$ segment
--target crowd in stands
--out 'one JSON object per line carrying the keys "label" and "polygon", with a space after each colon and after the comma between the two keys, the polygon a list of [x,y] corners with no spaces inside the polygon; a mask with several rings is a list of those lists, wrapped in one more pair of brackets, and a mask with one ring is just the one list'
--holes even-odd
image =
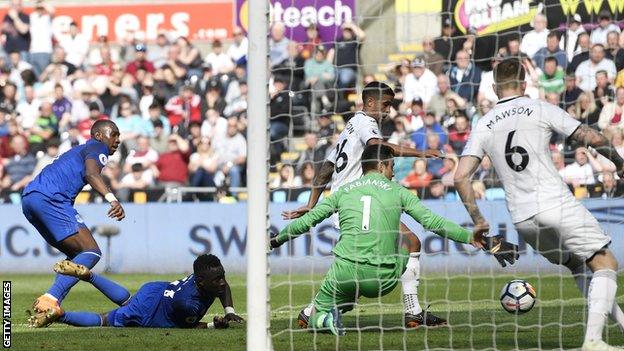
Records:
{"label": "crowd in stands", "polygon": [[[131,36],[114,45],[103,36],[90,44],[73,22],[67,34],[55,38],[52,29],[53,7],[39,0],[31,13],[25,13],[19,0],[14,0],[2,24],[0,63],[0,199],[16,202],[24,186],[57,156],[90,138],[89,129],[99,119],[113,119],[120,129],[122,145],[102,173],[121,200],[137,201],[137,194],[153,199],[149,192],[182,186],[218,188],[216,194],[195,194],[187,199],[230,202],[243,197],[245,184],[247,105],[247,39],[242,28],[234,28],[231,44],[214,39],[206,53],[184,37],[174,37],[164,31],[152,42],[141,41]],[[545,16],[536,15],[533,30],[510,37],[487,62],[474,60],[476,37],[472,31],[463,36],[457,35],[449,19],[443,21],[441,37],[424,39],[416,57],[393,64],[383,76],[397,91],[390,118],[382,122],[382,134],[391,142],[420,149],[443,149],[449,156],[444,159],[396,159],[395,179],[427,199],[457,199],[453,187],[453,172],[473,126],[499,100],[492,88],[494,66],[506,57],[521,57],[527,71],[527,95],[563,107],[571,116],[605,133],[624,156],[624,35],[608,13],[601,13],[598,25],[584,24],[576,14],[567,27],[550,30]],[[321,38],[315,24],[306,28],[307,41],[297,42],[287,37],[284,24],[273,23],[269,37],[270,93],[271,186],[273,201],[306,201],[313,178],[345,122],[362,106],[356,88],[381,77],[362,72],[360,50],[367,34],[353,22],[343,25],[335,38]],[[552,156],[556,166],[577,197],[614,197],[623,194],[612,164],[593,150],[552,138]],[[502,199],[501,185],[488,158],[484,158],[473,185],[480,199]]]}

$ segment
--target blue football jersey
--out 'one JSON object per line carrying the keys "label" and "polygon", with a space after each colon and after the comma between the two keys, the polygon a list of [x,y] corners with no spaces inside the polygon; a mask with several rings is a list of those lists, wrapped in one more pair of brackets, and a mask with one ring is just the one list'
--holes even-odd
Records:
{"label": "blue football jersey", "polygon": [[90,159],[94,159],[101,167],[105,166],[108,160],[109,150],[105,144],[94,139],[91,139],[84,144],[76,146],[71,149],[60,156],[42,170],[38,176],[26,187],[23,193],[25,195],[32,192],[38,192],[51,198],[60,196],[73,201],[77,195],[86,184],[85,176],[86,176],[85,160]]}
{"label": "blue football jersey", "polygon": [[152,317],[150,324],[151,327],[164,327],[193,328],[198,324],[214,301],[214,296],[201,296],[195,284],[195,276],[192,274],[183,279],[172,282],[168,285],[162,293],[158,306]]}

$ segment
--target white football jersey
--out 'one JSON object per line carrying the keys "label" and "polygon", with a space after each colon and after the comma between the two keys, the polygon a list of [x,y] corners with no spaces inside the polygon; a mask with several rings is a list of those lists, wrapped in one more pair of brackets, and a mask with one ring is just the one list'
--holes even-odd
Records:
{"label": "white football jersey", "polygon": [[339,137],[335,147],[326,159],[334,164],[334,172],[332,178],[331,191],[332,193],[345,184],[357,179],[362,176],[361,161],[362,154],[367,143],[370,139],[377,138],[382,138],[377,121],[360,110],[349,120]]}
{"label": "white football jersey", "polygon": [[504,187],[508,209],[515,224],[544,211],[554,208],[574,199],[566,184],[562,180],[552,161],[549,143],[554,131],[569,137],[581,124],[560,108],[545,102],[518,96],[500,100],[493,109],[480,119],[471,134],[464,150],[461,156],[474,156],[480,159],[488,155]]}

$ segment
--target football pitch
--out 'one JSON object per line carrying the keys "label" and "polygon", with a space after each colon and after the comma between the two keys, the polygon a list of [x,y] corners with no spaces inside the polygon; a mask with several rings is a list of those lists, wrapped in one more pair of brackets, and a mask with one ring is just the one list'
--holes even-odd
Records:
{"label": "football pitch", "polygon": [[[344,315],[343,319],[348,335],[339,338],[326,334],[315,334],[298,329],[296,319],[298,312],[311,298],[322,276],[300,275],[273,275],[271,279],[271,328],[273,346],[277,350],[374,350],[471,349],[578,349],[582,343],[584,328],[585,304],[571,277],[549,276],[528,276],[516,277],[528,280],[537,290],[538,300],[534,309],[525,315],[510,315],[502,309],[498,300],[499,290],[512,276],[462,276],[424,275],[419,293],[422,306],[431,305],[430,310],[449,320],[450,325],[446,327],[412,330],[403,330],[399,286],[389,295],[380,299],[362,299],[356,309]],[[234,325],[226,330],[204,330],[113,328],[79,328],[56,324],[44,329],[30,329],[26,327],[26,311],[36,297],[48,288],[53,279],[52,275],[8,275],[3,280],[12,280],[12,348],[16,350],[167,350],[245,350],[246,324]],[[103,312],[113,309],[114,305],[88,283],[80,282],[72,290],[63,304],[65,310]],[[159,280],[170,281],[179,279],[182,275],[115,274],[108,276],[134,292],[145,282]],[[233,291],[234,304],[238,313],[245,317],[246,294],[244,275],[226,275]],[[624,345],[624,335],[611,323],[606,333],[606,341],[614,345]],[[211,321],[214,315],[224,313],[218,299],[208,312],[203,321]],[[619,304],[624,305],[624,277],[619,276]]]}

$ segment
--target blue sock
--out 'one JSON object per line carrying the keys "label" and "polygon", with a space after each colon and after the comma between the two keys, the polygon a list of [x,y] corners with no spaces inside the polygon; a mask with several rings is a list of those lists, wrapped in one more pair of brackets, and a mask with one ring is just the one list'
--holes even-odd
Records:
{"label": "blue sock", "polygon": [[[60,274],[57,274],[54,283],[47,292],[58,299],[59,305],[72,287],[78,282],[78,278]],[[90,269],[96,265],[101,256],[100,250],[96,248],[81,252],[72,259],[72,262],[84,265]]]}
{"label": "blue sock", "polygon": [[71,325],[76,326],[87,327],[98,326],[102,326],[102,319],[100,315],[96,313],[88,312],[66,312],[59,320],[60,322]]}
{"label": "blue sock", "polygon": [[122,306],[130,297],[130,292],[122,286],[108,279],[96,274],[92,273],[89,282],[113,302],[120,306]]}

